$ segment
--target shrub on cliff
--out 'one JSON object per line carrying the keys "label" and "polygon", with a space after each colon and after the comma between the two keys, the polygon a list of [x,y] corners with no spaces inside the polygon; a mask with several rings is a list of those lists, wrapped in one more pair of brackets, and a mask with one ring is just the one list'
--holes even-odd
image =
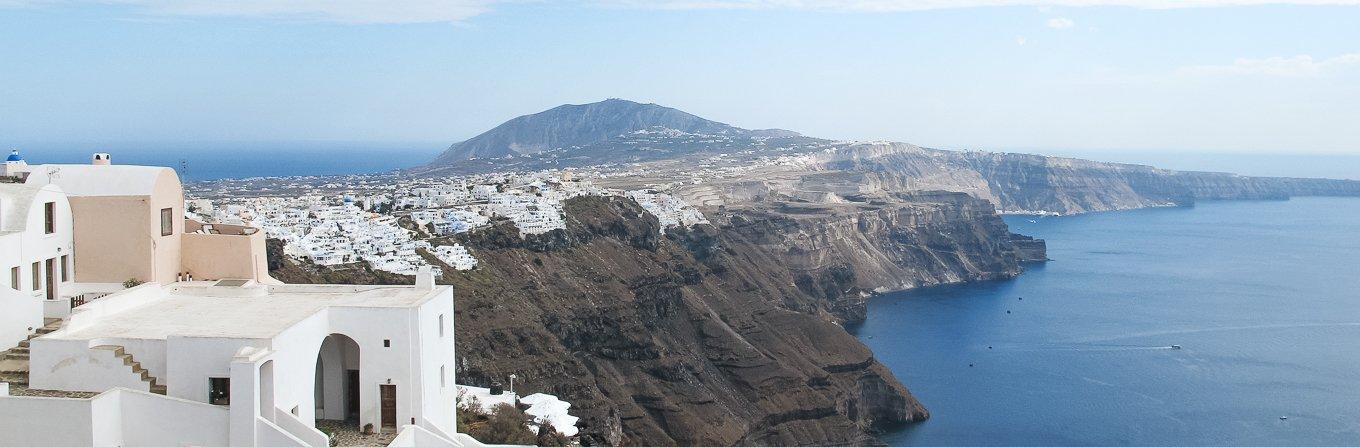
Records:
{"label": "shrub on cliff", "polygon": [[489,414],[482,411],[480,405],[475,398],[471,398],[458,407],[458,430],[467,434],[484,443],[495,444],[534,445],[537,440],[537,435],[526,426],[531,420],[529,416],[521,410],[512,405],[504,403],[494,406]]}

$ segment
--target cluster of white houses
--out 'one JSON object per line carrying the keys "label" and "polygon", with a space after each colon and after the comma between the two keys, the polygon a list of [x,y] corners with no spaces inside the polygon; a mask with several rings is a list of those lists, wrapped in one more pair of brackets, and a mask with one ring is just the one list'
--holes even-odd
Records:
{"label": "cluster of white houses", "polygon": [[107,154],[96,154],[89,165],[27,165],[16,152],[8,158],[0,184],[0,265],[9,269],[8,287],[0,291],[0,344],[9,349],[0,369],[27,362],[23,377],[0,387],[0,445],[72,447],[328,447],[332,439],[316,427],[325,420],[359,431],[396,434],[390,445],[452,447],[482,445],[456,431],[454,371],[454,302],[451,288],[437,285],[428,269],[422,269],[411,286],[285,285],[268,277],[262,231],[240,225],[206,224],[185,218],[181,182],[171,168],[112,165]]}
{"label": "cluster of white houses", "polygon": [[473,269],[478,261],[462,246],[432,246],[415,232],[399,225],[397,216],[406,216],[433,235],[455,235],[488,226],[494,219],[506,218],[515,224],[521,234],[539,234],[566,227],[562,201],[579,196],[627,196],[661,221],[662,229],[708,223],[701,212],[679,197],[649,189],[622,191],[597,187],[589,180],[577,180],[572,172],[543,171],[513,174],[485,174],[473,176],[398,181],[379,192],[349,190],[284,197],[224,197],[216,203],[207,199],[193,200],[198,213],[211,216],[212,220],[262,228],[270,237],[284,241],[287,253],[323,266],[365,262],[377,270],[408,275],[427,265],[416,250],[425,249],[456,270]]}

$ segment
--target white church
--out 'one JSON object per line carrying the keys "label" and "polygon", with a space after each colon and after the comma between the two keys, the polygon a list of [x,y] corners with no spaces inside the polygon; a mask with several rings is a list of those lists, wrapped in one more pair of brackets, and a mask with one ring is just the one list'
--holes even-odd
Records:
{"label": "white church", "polygon": [[[319,428],[391,435],[387,445],[398,447],[475,447],[483,444],[456,431],[454,300],[451,287],[435,285],[433,273],[423,269],[409,286],[285,285],[260,274],[253,250],[262,233],[239,229],[229,234],[198,234],[201,240],[173,238],[184,231],[181,203],[132,209],[127,231],[108,231],[109,238],[166,238],[145,251],[148,261],[129,250],[119,262],[146,267],[115,274],[146,274],[149,279],[141,285],[93,283],[105,290],[86,302],[68,294],[82,289],[76,266],[110,269],[94,261],[106,255],[97,245],[81,244],[79,221],[97,223],[105,215],[80,215],[82,209],[111,213],[128,207],[107,207],[117,201],[150,201],[86,193],[73,215],[70,195],[57,181],[31,182],[36,177],[15,152],[0,179],[0,262],[10,269],[9,288],[0,288],[0,344],[9,349],[0,360],[0,389],[0,445],[62,447],[330,447],[333,438]],[[193,244],[213,247],[212,253],[245,262],[196,267],[219,275],[211,279],[176,272],[194,264]],[[185,245],[169,265],[160,250]],[[157,189],[178,192],[178,178],[171,183],[156,180]],[[64,169],[67,178],[83,172],[103,173],[98,169]],[[163,170],[122,170],[128,172],[163,176]],[[94,166],[108,166],[107,154],[98,154]],[[11,379],[22,371],[26,383]],[[243,256],[228,252],[238,246]]]}

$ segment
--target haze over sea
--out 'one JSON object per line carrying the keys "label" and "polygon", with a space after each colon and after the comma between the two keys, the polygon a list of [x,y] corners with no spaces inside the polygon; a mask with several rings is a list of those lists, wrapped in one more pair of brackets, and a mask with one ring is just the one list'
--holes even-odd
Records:
{"label": "haze over sea", "polygon": [[1287,201],[1204,202],[1190,208],[1162,208],[1050,218],[1007,216],[1013,231],[1047,239],[1050,263],[1033,265],[1017,279],[903,292],[875,298],[857,334],[932,412],[932,419],[885,436],[890,445],[1360,445],[1360,277],[1360,198],[1298,198]]}
{"label": "haze over sea", "polygon": [[[189,181],[196,181],[264,176],[296,176],[380,173],[423,165],[431,161],[448,146],[449,142],[356,142],[332,141],[242,142],[29,142],[0,139],[0,150],[19,149],[30,164],[43,163],[87,163],[92,152],[108,152],[114,154],[114,163],[186,167],[180,175]],[[1134,151],[1015,149],[995,149],[1003,151],[1083,158],[1100,161],[1146,164],[1169,169],[1232,172],[1247,175],[1360,179],[1360,155],[1334,154],[1313,154],[1217,153],[1177,151]]]}
{"label": "haze over sea", "polygon": [[115,164],[137,164],[175,167],[185,181],[199,181],[229,178],[362,174],[390,172],[395,169],[414,167],[427,163],[447,147],[446,143],[335,142],[331,141],[301,142],[285,142],[87,143],[9,143],[1,148],[20,150],[28,163],[88,163],[93,152],[109,152]]}

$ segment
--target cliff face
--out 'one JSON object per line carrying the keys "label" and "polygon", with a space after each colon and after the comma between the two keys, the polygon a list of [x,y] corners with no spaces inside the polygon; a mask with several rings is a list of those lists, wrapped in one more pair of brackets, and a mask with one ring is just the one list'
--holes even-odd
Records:
{"label": "cliff face", "polygon": [[462,240],[481,261],[478,271],[448,275],[457,288],[460,379],[481,384],[516,372],[527,390],[561,394],[584,419],[590,440],[617,444],[670,445],[877,445],[869,434],[877,426],[926,418],[927,412],[869,351],[835,321],[863,319],[865,290],[879,286],[902,287],[1013,276],[1021,270],[1010,234],[986,202],[957,193],[905,195],[902,203],[857,212],[791,216],[769,212],[739,211],[718,215],[719,225],[660,235],[657,223],[629,200],[580,198],[566,202],[568,230],[520,239],[509,226],[474,234]]}
{"label": "cliff face", "polygon": [[1255,177],[1224,173],[1173,171],[1140,165],[1122,164],[1024,154],[983,152],[963,152],[932,150],[899,143],[854,144],[834,154],[822,156],[822,161],[828,169],[875,174],[879,183],[890,189],[937,189],[964,192],[989,200],[1006,212],[1070,214],[1151,207],[1189,205],[1198,200],[1234,199],[1283,199],[1303,195],[1360,196],[1360,181],[1317,179]]}
{"label": "cliff face", "polygon": [[[830,304],[824,309],[848,321],[858,321],[864,318],[866,292],[909,289],[940,284],[1011,277],[1021,272],[1019,262],[1028,258],[1018,251],[1015,241],[1027,238],[1011,234],[990,203],[960,193],[938,192],[913,192],[892,195],[892,200],[880,205],[860,205],[849,211],[839,207],[832,210],[783,208],[782,212],[749,211],[719,216],[723,221],[724,242],[744,253],[766,253],[771,259],[758,259],[753,262],[780,267],[793,273],[795,282],[804,293],[824,298],[818,302]],[[1033,244],[1042,252],[1044,242],[1040,240]]]}
{"label": "cliff face", "polygon": [[[657,221],[626,199],[578,198],[566,201],[567,230],[521,237],[510,224],[459,237],[481,262],[474,272],[448,271],[441,281],[455,286],[458,382],[485,385],[517,373],[519,391],[554,393],[573,403],[573,414],[581,416],[585,439],[596,445],[879,445],[871,434],[877,427],[927,418],[926,410],[872,353],[838,324],[863,318],[866,290],[881,287],[899,288],[966,280],[1010,277],[1021,271],[1013,238],[987,202],[956,193],[904,194],[891,204],[824,211],[785,208],[784,212],[741,210],[714,215],[717,224],[661,234]],[[389,282],[404,279],[373,275],[358,267],[340,271],[270,258],[278,276],[297,282],[335,280]]]}

